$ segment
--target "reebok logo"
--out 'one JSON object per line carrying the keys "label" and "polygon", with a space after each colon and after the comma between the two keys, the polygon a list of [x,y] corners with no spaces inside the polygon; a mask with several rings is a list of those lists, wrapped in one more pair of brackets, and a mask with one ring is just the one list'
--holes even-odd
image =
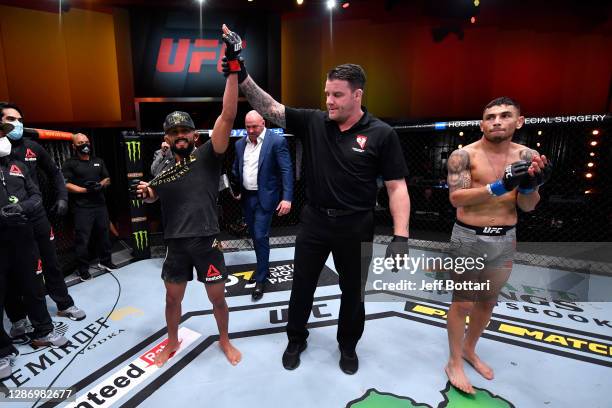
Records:
{"label": "reebok logo", "polygon": [[217,268],[214,265],[210,264],[207,273],[207,278],[213,278],[218,277],[221,275]]}
{"label": "reebok logo", "polygon": [[9,174],[13,176],[24,177],[22,172],[20,168],[14,164],[10,166]]}
{"label": "reebok logo", "polygon": [[27,148],[26,151],[25,157],[25,161],[36,161],[37,159],[37,155],[29,148]]}

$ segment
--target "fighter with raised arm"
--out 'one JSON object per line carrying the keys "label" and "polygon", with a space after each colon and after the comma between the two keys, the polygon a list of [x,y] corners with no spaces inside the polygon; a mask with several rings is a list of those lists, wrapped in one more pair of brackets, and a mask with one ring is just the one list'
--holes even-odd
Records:
{"label": "fighter with raised arm", "polygon": [[[241,68],[236,64],[227,77],[221,114],[216,120],[210,140],[198,148],[194,147],[195,126],[189,114],[178,111],[170,113],[164,121],[165,140],[174,154],[175,164],[158,175],[149,183],[139,181],[131,186],[132,192],[149,203],[160,198],[164,224],[164,237],[167,248],[167,254],[162,271],[162,278],[166,287],[166,318],[168,330],[168,345],[156,356],[155,363],[159,366],[163,365],[179,347],[178,328],[182,312],[181,305],[187,282],[193,279],[193,267],[197,272],[197,279],[205,284],[206,292],[212,305],[220,336],[219,345],[232,365],[239,364],[242,354],[230,342],[228,334],[229,311],[225,298],[225,284],[227,273],[220,243],[217,238],[219,231],[217,211],[217,196],[223,156],[228,147],[230,134],[237,112],[238,88],[236,70]],[[223,39],[227,46],[226,55],[229,61],[235,61],[241,50],[241,39],[223,25]]]}

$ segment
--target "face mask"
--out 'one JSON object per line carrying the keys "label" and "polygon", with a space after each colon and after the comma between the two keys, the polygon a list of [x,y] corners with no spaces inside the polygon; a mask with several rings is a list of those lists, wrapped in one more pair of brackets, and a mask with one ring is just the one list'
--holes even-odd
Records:
{"label": "face mask", "polygon": [[84,155],[89,155],[91,151],[91,147],[90,144],[81,144],[83,145],[79,145],[76,147],[77,151]]}
{"label": "face mask", "polygon": [[14,127],[14,129],[10,132],[7,135],[8,138],[14,141],[20,140],[22,138],[23,132],[23,125],[24,124],[19,121],[13,121],[15,122],[10,122]]}
{"label": "face mask", "polygon": [[2,137],[1,139],[0,137],[0,157],[4,157],[9,155],[11,151],[12,146],[10,142],[6,137]]}
{"label": "face mask", "polygon": [[171,145],[171,151],[175,154],[179,155],[182,159],[186,159],[191,153],[193,151],[193,147],[194,147],[193,143],[189,143],[187,147],[185,148],[178,148],[174,145]]}

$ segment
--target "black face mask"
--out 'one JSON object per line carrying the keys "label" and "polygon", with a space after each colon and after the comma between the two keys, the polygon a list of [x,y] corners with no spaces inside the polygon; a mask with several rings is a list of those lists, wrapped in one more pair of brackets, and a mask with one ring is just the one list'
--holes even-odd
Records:
{"label": "black face mask", "polygon": [[85,155],[89,155],[91,152],[91,148],[90,144],[84,144],[76,146],[77,151],[82,154]]}
{"label": "black face mask", "polygon": [[187,147],[185,148],[177,148],[176,145],[171,145],[171,150],[174,154],[179,155],[182,159],[186,159],[192,153],[194,145],[193,143],[189,143]]}

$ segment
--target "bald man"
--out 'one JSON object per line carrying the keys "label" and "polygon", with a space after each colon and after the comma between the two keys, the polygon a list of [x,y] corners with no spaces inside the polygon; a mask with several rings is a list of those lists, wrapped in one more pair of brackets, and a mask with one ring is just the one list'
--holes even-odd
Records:
{"label": "bald man", "polygon": [[233,165],[233,174],[239,185],[238,190],[234,192],[234,198],[241,201],[245,217],[255,250],[257,262],[257,266],[254,277],[255,285],[251,296],[255,301],[261,299],[265,290],[265,285],[269,272],[269,231],[273,215],[275,211],[282,217],[291,211],[291,204],[293,197],[293,178],[292,165],[287,142],[283,136],[274,133],[265,128],[265,121],[259,113],[254,110],[247,113],[245,120],[247,135],[236,142],[236,155]]}

